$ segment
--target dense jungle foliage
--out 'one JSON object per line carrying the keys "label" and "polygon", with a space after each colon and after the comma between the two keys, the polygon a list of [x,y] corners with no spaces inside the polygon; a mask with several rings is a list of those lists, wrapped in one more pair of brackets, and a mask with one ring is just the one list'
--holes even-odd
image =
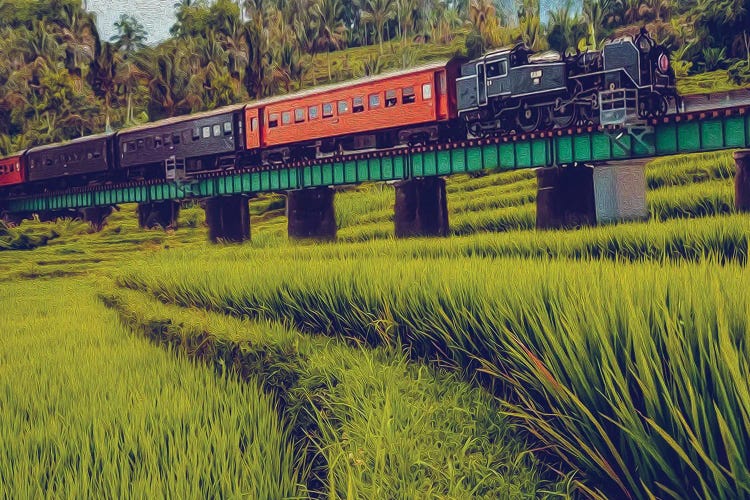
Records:
{"label": "dense jungle foliage", "polygon": [[578,50],[601,45],[607,37],[630,33],[645,23],[657,40],[673,49],[675,70],[680,77],[723,69],[737,83],[750,80],[750,0],[596,0],[546,2],[542,7],[539,0],[349,0],[181,0],[175,4],[176,21],[171,30],[172,37],[154,46],[146,46],[144,28],[132,17],[124,14],[115,25],[116,35],[105,41],[99,36],[94,17],[79,0],[0,0],[0,154],[156,119],[203,110],[242,101],[415,64],[428,59],[461,53],[475,55],[486,49],[522,40],[535,49]]}

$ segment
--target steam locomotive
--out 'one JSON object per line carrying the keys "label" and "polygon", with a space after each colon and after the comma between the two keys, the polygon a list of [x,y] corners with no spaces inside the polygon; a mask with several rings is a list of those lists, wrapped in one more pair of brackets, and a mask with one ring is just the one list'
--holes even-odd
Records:
{"label": "steam locomotive", "polygon": [[509,133],[520,133],[585,124],[617,124],[666,115],[672,102],[679,103],[668,53],[643,31],[635,39],[623,38],[606,43],[601,51],[589,51],[566,57],[556,53],[535,54],[523,45],[497,50],[471,61],[460,58],[303,91],[201,113],[170,118],[111,133],[83,137],[63,143],[35,147],[0,159],[0,200],[10,196],[108,183],[155,179],[178,179],[235,169],[272,169],[294,162],[334,157],[353,153]]}
{"label": "steam locomotive", "polygon": [[601,105],[619,96],[633,99],[639,117],[643,119],[662,116],[667,113],[671,102],[677,103],[679,97],[676,92],[674,72],[671,67],[667,50],[658,44],[643,30],[636,39],[623,38],[607,43],[601,51],[588,51],[563,58],[558,52],[535,54],[522,44],[491,52],[462,66],[461,75],[456,81],[458,96],[458,114],[464,119],[468,132],[475,137],[500,132],[516,131],[529,132],[557,127],[564,128],[575,125],[596,124],[599,120]]}

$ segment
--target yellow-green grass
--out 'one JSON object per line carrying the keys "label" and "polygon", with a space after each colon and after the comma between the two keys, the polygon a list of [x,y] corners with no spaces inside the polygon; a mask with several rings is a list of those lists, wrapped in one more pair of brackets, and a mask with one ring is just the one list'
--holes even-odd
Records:
{"label": "yellow-green grass", "polygon": [[0,301],[4,308],[0,320],[0,434],[0,496],[7,498],[222,497],[282,498],[298,496],[305,491],[300,487],[293,446],[270,398],[263,394],[254,379],[241,384],[234,376],[217,377],[215,373],[131,335],[118,323],[116,315],[98,303],[93,286],[70,279],[5,282],[0,287]]}
{"label": "yellow-green grass", "polygon": [[[119,283],[150,293],[164,301],[242,316],[282,319],[304,329],[379,344],[401,345],[414,356],[456,366],[466,377],[491,377],[509,402],[506,412],[523,422],[544,445],[580,470],[586,487],[606,497],[734,497],[750,495],[748,448],[750,441],[750,394],[747,390],[750,362],[747,339],[750,300],[744,291],[750,282],[750,271],[742,266],[709,262],[675,264],[613,262],[468,258],[398,259],[392,256],[290,259],[261,253],[243,262],[229,252],[218,252],[210,258],[203,254],[154,260],[147,268],[128,271]],[[201,261],[202,273],[193,272],[196,259]]]}
{"label": "yellow-green grass", "polygon": [[328,337],[306,335],[272,322],[257,322],[194,309],[187,309],[161,304],[147,294],[125,290],[103,292],[103,300],[115,310],[126,324],[162,344],[179,347],[180,351],[210,363],[222,371],[230,367],[244,376],[255,373],[266,388],[276,394],[301,448],[308,447],[310,483],[314,490],[331,497],[366,498],[535,498],[548,491],[565,495],[570,477],[559,481],[554,473],[542,474],[543,467],[502,415],[500,405],[485,393],[450,374],[409,362],[401,351],[387,348],[369,349],[348,345]]}
{"label": "yellow-green grass", "polygon": [[745,85],[738,85],[731,79],[727,70],[718,70],[709,72],[677,78],[677,90],[679,94],[684,95],[706,94],[710,93],[735,90],[748,87]]}

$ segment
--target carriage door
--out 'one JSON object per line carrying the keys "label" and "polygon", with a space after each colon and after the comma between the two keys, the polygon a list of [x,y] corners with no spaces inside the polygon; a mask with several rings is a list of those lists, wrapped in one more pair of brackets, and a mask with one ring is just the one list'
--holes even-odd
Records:
{"label": "carriage door", "polygon": [[483,63],[479,63],[481,64],[477,64],[477,86],[478,104],[480,107],[487,104],[487,94],[485,72],[485,67]]}
{"label": "carriage door", "polygon": [[178,159],[173,155],[165,160],[165,180],[180,180],[186,178],[185,163],[185,159]]}

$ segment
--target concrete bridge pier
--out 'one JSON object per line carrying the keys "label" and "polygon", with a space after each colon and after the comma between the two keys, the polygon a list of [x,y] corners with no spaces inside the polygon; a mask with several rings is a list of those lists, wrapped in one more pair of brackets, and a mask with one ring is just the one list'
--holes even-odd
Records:
{"label": "concrete bridge pier", "polygon": [[80,213],[84,221],[89,222],[93,229],[97,232],[101,231],[106,224],[106,219],[113,211],[113,206],[100,206],[98,207],[89,207],[81,209]]}
{"label": "concrete bridge pier", "polygon": [[250,239],[250,224],[249,201],[247,197],[242,195],[231,195],[233,196],[214,197],[206,200],[205,208],[206,220],[209,230],[209,238],[211,242],[216,243],[220,241],[231,242],[241,242]]}
{"label": "concrete bridge pier", "polygon": [[5,224],[12,226],[17,226],[21,224],[25,219],[30,219],[31,215],[27,213],[13,213],[3,212],[0,217]]}
{"label": "concrete bridge pier", "polygon": [[739,150],[734,153],[734,157],[736,166],[735,181],[735,207],[738,212],[750,212],[750,150]]}
{"label": "concrete bridge pier", "polygon": [[143,229],[151,229],[156,227],[176,229],[178,225],[178,220],[180,205],[178,201],[172,200],[159,201],[147,203],[139,203],[137,211],[139,227]]}
{"label": "concrete bridge pier", "polygon": [[35,212],[41,222],[55,222],[59,219],[81,219],[81,214],[75,209],[61,209],[57,210],[52,210]]}
{"label": "concrete bridge pier", "polygon": [[403,238],[425,236],[447,236],[449,232],[449,227],[445,180],[439,177],[427,177],[420,179],[411,179],[398,182],[395,186],[396,194],[394,222],[396,238]]}
{"label": "concrete bridge pier", "polygon": [[649,217],[646,198],[645,161],[607,163],[599,166],[553,167],[537,169],[538,190],[537,195],[537,214],[536,223],[537,229],[553,229],[578,227],[629,220],[644,220]]}
{"label": "concrete bridge pier", "polygon": [[319,187],[315,188],[287,191],[287,198],[288,235],[290,239],[312,239],[326,241],[336,240],[337,228],[334,205],[335,191],[329,187]]}

